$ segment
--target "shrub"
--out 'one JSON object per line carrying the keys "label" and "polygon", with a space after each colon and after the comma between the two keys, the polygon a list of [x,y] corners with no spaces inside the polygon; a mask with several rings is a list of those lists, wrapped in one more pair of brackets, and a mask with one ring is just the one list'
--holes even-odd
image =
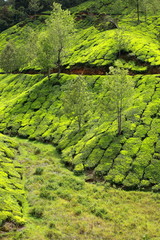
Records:
{"label": "shrub", "polygon": [[63,236],[62,235],[62,234],[59,230],[55,229],[51,229],[47,230],[46,234],[45,234],[47,238],[53,240],[53,239],[60,240],[61,240]]}
{"label": "shrub", "polygon": [[40,167],[36,168],[36,169],[34,173],[34,175],[42,175],[44,169]]}
{"label": "shrub", "polygon": [[49,228],[51,229],[56,227],[55,223],[53,222],[49,222]]}
{"label": "shrub", "polygon": [[104,150],[100,149],[101,148],[96,147],[89,156],[85,164],[85,167],[90,168],[92,168],[96,166],[100,161],[104,153]]}
{"label": "shrub", "polygon": [[32,217],[38,218],[42,218],[43,216],[43,211],[44,211],[43,207],[36,206],[38,207],[33,207],[29,212]]}
{"label": "shrub", "polygon": [[84,173],[84,167],[82,163],[79,163],[81,164],[76,165],[74,169],[75,176],[76,175],[80,175]]}
{"label": "shrub", "polygon": [[49,190],[47,190],[44,188],[42,188],[40,193],[40,197],[43,198],[50,200],[55,200],[56,199],[56,195],[53,191]]}
{"label": "shrub", "polygon": [[158,184],[154,186],[153,185],[152,190],[155,192],[160,192],[160,184]]}
{"label": "shrub", "polygon": [[81,215],[83,211],[82,210],[80,207],[76,207],[75,211],[74,209],[74,214],[77,216]]}

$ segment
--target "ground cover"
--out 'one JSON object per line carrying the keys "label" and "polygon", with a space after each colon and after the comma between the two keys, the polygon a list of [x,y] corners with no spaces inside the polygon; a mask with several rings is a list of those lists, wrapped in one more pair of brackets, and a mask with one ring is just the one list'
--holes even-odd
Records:
{"label": "ground cover", "polygon": [[160,235],[159,228],[159,209],[160,201],[158,193],[133,191],[129,192],[119,189],[110,188],[107,184],[101,183],[94,184],[86,183],[84,176],[74,176],[73,172],[69,171],[61,162],[60,156],[52,145],[14,138],[9,141],[16,143],[18,147],[19,154],[14,157],[24,169],[25,189],[28,203],[26,223],[24,228],[16,232],[11,232],[7,234],[3,234],[2,240],[28,239],[33,240],[38,239],[42,240],[53,239],[86,239],[90,240],[97,239],[111,239],[115,240],[126,239],[138,240],[147,239],[158,239]]}

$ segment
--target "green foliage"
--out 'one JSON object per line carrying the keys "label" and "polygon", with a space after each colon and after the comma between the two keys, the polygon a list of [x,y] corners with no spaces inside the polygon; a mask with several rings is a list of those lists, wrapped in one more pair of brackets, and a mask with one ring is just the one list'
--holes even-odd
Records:
{"label": "green foliage", "polygon": [[50,70],[53,66],[55,61],[55,53],[54,44],[52,42],[51,34],[47,31],[43,32],[41,32],[38,37],[36,52],[36,60],[38,65],[43,71],[47,71],[50,76]]}
{"label": "green foliage", "polygon": [[62,89],[63,92],[62,99],[64,111],[70,118],[75,119],[78,123],[78,127],[79,131],[80,131],[85,118],[85,114],[89,109],[92,106],[88,106],[91,104],[90,98],[90,95],[87,84],[87,83],[84,77],[79,76],[76,78],[66,82]]}
{"label": "green foliage", "polygon": [[35,14],[40,11],[43,7],[41,5],[40,0],[30,0],[28,7],[29,11],[32,13],[33,12]]}
{"label": "green foliage", "polygon": [[[146,16],[148,23],[141,22],[138,27],[129,22],[129,18],[122,16],[118,23],[119,29],[104,31],[107,24],[99,32],[99,27],[87,27],[93,23],[97,26],[101,23],[100,19],[103,15],[97,16],[97,12],[107,12],[112,13],[114,4],[116,4],[114,10],[117,14],[124,6],[121,0],[113,3],[104,0],[97,2],[95,8],[95,1],[89,1],[74,10],[77,18],[80,18],[79,11],[87,10],[87,14],[94,12],[94,16],[88,16],[77,24],[85,29],[78,29],[69,53],[69,40],[65,32],[67,23],[71,17],[68,11],[61,10],[60,5],[54,4],[55,8],[46,22],[51,34],[46,29],[38,20],[34,22],[26,21],[7,30],[0,35],[0,50],[4,48],[8,42],[14,42],[16,52],[24,45],[28,49],[26,42],[27,27],[30,26],[38,36],[38,43],[34,37],[30,44],[36,42],[39,49],[36,67],[33,58],[37,46],[33,45],[33,53],[25,69],[36,68],[47,71],[57,65],[70,68],[75,67],[75,72],[89,69],[89,73],[93,73],[98,68],[98,74],[104,73],[110,64],[115,66],[107,76],[85,76],[85,83],[81,90],[82,94],[79,98],[79,85],[75,85],[72,92],[72,85],[83,78],[75,75],[62,74],[59,80],[54,74],[50,76],[50,81],[42,75],[11,75],[1,74],[0,105],[0,130],[7,134],[19,136],[52,144],[52,145],[33,143],[24,140],[20,145],[8,137],[0,137],[0,184],[1,206],[0,223],[2,232],[9,229],[8,223],[14,224],[12,230],[24,224],[25,191],[23,185],[22,176],[26,183],[25,188],[28,193],[29,209],[29,220],[24,231],[19,234],[19,239],[67,239],[99,239],[99,235],[103,239],[130,239],[131,234],[134,239],[159,238],[158,218],[160,182],[160,148],[159,107],[160,92],[159,75],[148,75],[147,72],[157,71],[160,59],[158,36],[159,32],[159,17]],[[123,135],[117,136],[117,124],[114,111],[115,107],[115,101],[125,90],[123,116]],[[53,36],[61,24],[65,43],[59,65],[57,53],[53,52],[59,48],[58,33],[54,43],[55,48],[51,48]],[[110,104],[111,112],[102,114],[99,102],[103,94],[101,90],[103,81],[109,82],[104,90],[107,110]],[[83,119],[83,126],[78,133],[77,124],[75,120],[75,109],[79,111]],[[69,100],[66,113],[71,113],[64,116],[62,99],[72,99],[76,107],[71,108]],[[158,193],[127,192],[110,188],[110,186],[123,188],[129,190],[151,190]],[[62,151],[62,160],[72,172],[63,167],[53,148],[54,143],[61,154]],[[145,71],[146,75],[136,75],[127,82],[126,78],[127,68],[132,73],[141,73]],[[89,92],[92,92],[92,105],[87,106]],[[135,82],[135,88],[133,92],[127,89],[131,82]],[[16,161],[18,160],[23,163],[25,171],[25,177],[20,164]],[[117,65],[122,68],[123,74],[117,66],[116,58],[120,58]],[[67,16],[67,20],[64,24],[64,18],[60,16]],[[68,86],[67,91],[63,92],[64,86]],[[93,181],[93,184],[89,184],[84,181]],[[120,77],[120,84],[113,84],[118,81]],[[13,236],[7,235],[7,240]],[[91,111],[92,106],[96,107]],[[95,184],[99,180],[103,181]]]}
{"label": "green foliage", "polygon": [[84,167],[82,163],[80,163],[75,166],[74,171],[75,175],[80,175],[84,173]]}
{"label": "green foliage", "polygon": [[[29,201],[29,218],[24,229],[22,229],[21,234],[19,238],[35,240],[35,238],[42,239],[54,238],[59,239],[71,239],[72,237],[83,240],[86,233],[89,238],[97,240],[101,234],[101,239],[115,239],[115,237],[121,239],[130,239],[130,229],[134,229],[132,236],[136,239],[137,237],[141,238],[146,234],[151,238],[154,236],[159,236],[159,208],[159,197],[158,193],[119,190],[111,188],[106,184],[104,187],[103,183],[89,183],[85,182],[86,176],[74,176],[72,172],[68,170],[61,164],[60,159],[52,145],[30,141],[17,139],[19,146],[19,155],[16,160],[23,159],[23,165],[26,170],[24,174],[28,201]],[[134,176],[128,176],[126,186],[127,189],[132,189],[135,182]],[[38,167],[43,167],[44,171],[42,176],[35,175],[33,174]],[[149,186],[147,180],[140,181],[141,187],[145,188]],[[158,184],[155,184],[153,191],[158,192]],[[40,153],[35,156],[35,149],[40,149]],[[115,177],[117,182],[121,177],[120,173]],[[91,173],[88,172],[88,179],[91,179]],[[108,224],[111,227],[108,233]],[[13,235],[16,239],[16,234],[14,231]],[[6,234],[7,238],[9,239],[10,235]],[[120,142],[124,141],[121,136]],[[145,227],[147,222],[148,228]],[[146,203],[147,205],[147,213],[146,210]],[[118,158],[117,162],[121,160]],[[117,230],[115,233],[115,227]],[[123,233],[121,230],[123,227]]]}
{"label": "green foliage", "polygon": [[69,11],[70,10],[62,10],[61,5],[57,3],[53,3],[53,12],[52,10],[50,17],[46,20],[47,30],[49,33],[50,40],[52,45],[51,48],[55,49],[54,50],[54,61],[53,63],[57,66],[59,75],[61,70],[63,60],[65,57],[65,56],[67,53],[72,35],[74,30],[74,20]]}
{"label": "green foliage", "polygon": [[39,167],[38,167],[35,172],[34,174],[37,175],[42,175],[43,172],[43,168]]}
{"label": "green foliage", "polygon": [[0,216],[0,225],[1,231],[2,231],[4,227],[4,231],[8,231],[12,230],[12,226],[11,229],[7,227],[7,222],[12,222],[15,228],[15,229],[19,226],[23,226],[25,222],[24,217],[24,208],[26,203],[25,194],[22,178],[22,167],[15,159],[15,155],[19,154],[18,153],[18,147],[17,143],[13,140],[1,134],[0,137],[0,154],[1,158],[0,163],[0,207],[1,211]]}
{"label": "green foliage", "polygon": [[1,68],[7,73],[12,73],[14,71],[19,69],[23,64],[22,57],[19,55],[21,54],[20,49],[17,49],[15,45],[11,41],[7,43],[7,44],[2,51],[0,55],[0,68]]}
{"label": "green foliage", "polygon": [[110,70],[109,74],[110,74],[106,79],[103,87],[104,89],[102,95],[102,99],[103,103],[106,107],[105,106],[106,111],[110,108],[113,113],[115,112],[117,116],[118,128],[118,134],[121,135],[123,130],[122,125],[122,118],[124,109],[128,106],[129,98],[131,102],[132,97],[133,87],[133,81],[128,74],[128,71],[120,67],[115,68],[110,66]]}
{"label": "green foliage", "polygon": [[[117,125],[116,121],[111,121],[111,117],[107,115],[99,117],[100,111],[88,111],[85,115],[85,124],[80,132],[77,131],[77,123],[69,119],[65,116],[62,110],[62,103],[61,99],[64,94],[61,86],[57,85],[57,80],[54,74],[49,81],[41,75],[34,76],[28,75],[1,75],[1,85],[3,90],[1,93],[1,112],[0,117],[1,119],[0,126],[6,133],[15,134],[37,140],[51,142],[57,145],[57,149],[62,152],[62,160],[72,169],[76,175],[83,175],[90,167],[93,171],[93,179],[99,177],[116,185],[123,184],[128,188],[138,188],[146,184],[141,184],[142,179],[154,185],[158,183],[159,176],[156,172],[155,178],[151,178],[155,168],[152,160],[158,161],[159,157],[159,131],[158,109],[159,97],[158,92],[159,76],[135,76],[133,80],[136,84],[137,88],[135,88],[132,102],[134,106],[125,109],[123,113],[126,119],[123,128],[123,135],[116,137]],[[101,85],[104,80],[107,81],[108,76],[95,77],[87,76],[85,81],[88,81],[89,91],[93,91],[92,98],[93,106],[96,106],[97,96],[101,89]],[[59,83],[64,85],[76,80],[77,76],[63,74]],[[9,172],[16,175],[11,166],[6,163],[2,166]],[[3,146],[3,152],[10,158],[15,156]],[[48,196],[53,199],[55,196],[43,190],[42,195]],[[34,176],[41,177],[41,175],[36,175]],[[148,94],[145,92],[149,90]]]}
{"label": "green foliage", "polygon": [[36,218],[42,218],[44,209],[42,208],[44,207],[35,207],[31,209],[30,212],[31,216],[35,217]]}

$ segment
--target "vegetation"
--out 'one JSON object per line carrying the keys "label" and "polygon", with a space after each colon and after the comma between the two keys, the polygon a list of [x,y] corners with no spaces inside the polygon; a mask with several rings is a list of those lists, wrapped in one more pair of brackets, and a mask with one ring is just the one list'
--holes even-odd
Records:
{"label": "vegetation", "polygon": [[[137,86],[134,91],[132,104],[124,110],[123,115],[126,119],[123,124],[123,135],[117,136],[117,121],[112,119],[103,113],[100,118],[99,111],[87,112],[85,124],[81,126],[81,131],[77,134],[77,119],[72,120],[68,115],[64,115],[63,106],[61,98],[63,95],[61,91],[61,86],[59,86],[74,80],[77,76],[62,74],[60,80],[56,79],[56,74],[52,75],[50,81],[46,78],[40,75],[24,75],[23,74],[7,76],[1,74],[1,87],[3,90],[1,97],[0,120],[1,118],[0,128],[3,133],[18,135],[24,138],[35,139],[42,141],[49,141],[56,145],[59,150],[62,151],[63,161],[70,166],[76,173],[78,168],[80,172],[92,170],[92,182],[99,178],[106,180],[111,184],[121,185],[127,189],[154,189],[159,184],[159,152],[158,148],[159,130],[159,75],[148,75],[144,76],[140,75],[136,75],[133,80]],[[93,105],[97,106],[98,97],[102,90],[102,83],[107,80],[110,76],[98,76],[85,76],[86,80],[92,87],[93,97],[92,101]],[[143,186],[143,180],[147,181],[147,185]]]}
{"label": "vegetation", "polygon": [[3,70],[7,73],[12,73],[16,70],[20,69],[20,67],[24,65],[25,62],[23,54],[23,50],[19,48],[19,49],[15,46],[13,42],[9,41],[11,42],[8,42],[4,49],[2,51],[0,55],[0,65]]}
{"label": "vegetation", "polygon": [[18,154],[18,144],[14,141],[8,137],[4,136],[0,133],[0,154],[1,158],[0,163],[0,210],[1,208],[0,217],[0,232],[2,231],[7,232],[18,229],[19,227],[24,225],[25,221],[24,217],[25,215],[26,198],[24,188],[24,181],[22,180],[23,170],[21,164],[17,161],[16,157]]}
{"label": "vegetation", "polygon": [[54,3],[53,6],[54,9],[53,10],[50,17],[47,20],[46,25],[47,23],[47,28],[49,39],[51,43],[51,48],[53,49],[54,53],[54,60],[53,64],[57,66],[58,70],[58,74],[57,77],[59,78],[61,71],[63,59],[64,59],[66,54],[68,54],[67,52],[71,39],[71,34],[73,34],[74,28],[74,22],[73,18],[68,10],[62,10],[60,4]]}
{"label": "vegetation", "polygon": [[85,114],[89,109],[92,111],[90,95],[86,80],[82,76],[78,76],[78,77],[74,79],[74,78],[69,81],[67,81],[63,88],[64,89],[64,93],[62,97],[63,106],[64,108],[64,112],[70,117],[77,120],[78,124],[78,128],[80,132],[82,125],[82,124],[85,118]]}
{"label": "vegetation", "polygon": [[104,96],[106,100],[106,102],[104,103],[106,107],[106,111],[111,110],[111,114],[115,113],[113,112],[115,111],[117,116],[118,128],[118,135],[121,135],[122,133],[122,122],[123,112],[129,102],[131,102],[133,89],[133,81],[128,74],[128,71],[122,68],[118,67],[116,68],[110,67],[110,71],[109,73],[110,75],[106,82],[104,86]]}
{"label": "vegetation", "polygon": [[[123,190],[111,188],[106,184],[99,183],[95,184],[86,183],[84,177],[78,177],[68,170],[60,163],[60,159],[55,149],[52,145],[35,142],[30,142],[26,140],[12,139],[8,138],[13,143],[17,145],[19,153],[16,157],[16,161],[20,161],[25,171],[23,175],[25,178],[25,188],[27,192],[28,207],[26,209],[28,213],[26,220],[27,220],[25,227],[16,232],[14,231],[6,234],[4,230],[4,224],[1,230],[1,237],[5,240],[19,239],[23,240],[28,239],[32,240],[37,239],[41,239],[45,240],[54,238],[57,239],[64,239],[69,240],[73,238],[83,240],[83,238],[97,240],[100,236],[101,239],[122,240],[120,239],[128,240],[132,234],[132,239],[154,239],[158,238],[160,234],[159,227],[159,193],[141,192],[137,191],[127,192]],[[2,139],[6,140],[5,136],[0,135]],[[11,209],[11,202],[9,206]]]}
{"label": "vegetation", "polygon": [[66,6],[72,6],[83,1],[63,1],[63,7],[57,2],[53,4],[53,10],[51,11],[52,0],[4,1],[0,0],[0,26],[4,29],[11,25],[15,25],[0,33],[0,133],[0,153],[1,157],[0,164],[1,177],[0,192],[0,233],[3,240],[28,239],[33,240],[62,239],[102,239],[125,240],[159,239],[160,235],[159,229],[160,151],[160,67],[159,33],[160,27],[159,9],[153,7],[157,0],[151,2],[147,0],[139,1],[121,1],[97,0],[95,6],[95,1],[86,1],[75,7],[65,10]]}

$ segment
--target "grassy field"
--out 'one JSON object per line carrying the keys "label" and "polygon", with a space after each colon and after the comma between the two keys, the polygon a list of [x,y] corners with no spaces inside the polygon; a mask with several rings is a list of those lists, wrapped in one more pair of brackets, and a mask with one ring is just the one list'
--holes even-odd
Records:
{"label": "grassy field", "polygon": [[159,211],[160,205],[160,197],[159,193],[133,191],[129,192],[119,189],[110,188],[107,184],[103,183],[94,184],[85,182],[84,176],[78,177],[74,176],[72,172],[66,169],[61,162],[61,160],[54,147],[51,145],[23,140],[12,138],[12,141],[18,145],[19,154],[15,156],[15,160],[19,162],[23,168],[25,189],[28,203],[28,206],[25,206],[25,214],[24,216],[26,223],[25,227],[16,232],[11,232],[7,234],[3,232],[2,239],[9,240],[28,239],[32,240],[63,239],[69,240],[74,239],[81,240],[85,239],[90,240],[104,239],[105,240],[125,240],[160,239],[160,233],[159,227],[160,221],[160,215]]}

